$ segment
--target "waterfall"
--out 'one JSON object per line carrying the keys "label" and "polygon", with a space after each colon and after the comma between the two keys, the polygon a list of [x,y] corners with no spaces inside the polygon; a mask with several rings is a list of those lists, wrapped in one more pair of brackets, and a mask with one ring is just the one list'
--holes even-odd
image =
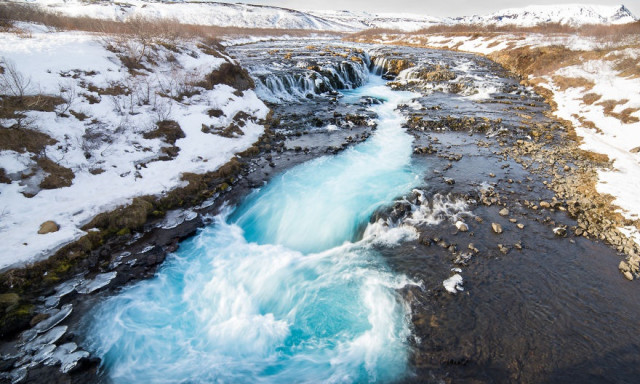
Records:
{"label": "waterfall", "polygon": [[273,103],[292,102],[324,95],[346,89],[354,89],[363,85],[367,82],[369,74],[370,58],[366,53],[361,53],[355,56],[358,60],[345,60],[338,62],[330,62],[311,67],[300,65],[285,71],[274,71],[267,73],[256,71],[252,73],[256,86],[256,92],[262,99]]}

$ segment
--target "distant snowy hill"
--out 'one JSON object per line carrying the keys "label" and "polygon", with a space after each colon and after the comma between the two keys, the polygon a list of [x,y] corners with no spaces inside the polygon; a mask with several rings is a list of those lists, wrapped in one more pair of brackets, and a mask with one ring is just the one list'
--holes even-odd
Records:
{"label": "distant snowy hill", "polygon": [[558,23],[566,25],[577,26],[589,24],[621,24],[633,22],[637,20],[635,16],[623,5],[615,6],[581,5],[579,4],[564,4],[560,5],[530,6],[522,8],[514,8],[502,10],[486,16],[474,16],[449,19],[454,23],[494,25],[502,26],[504,25],[533,26],[545,23]]}
{"label": "distant snowy hill", "polygon": [[300,11],[277,7],[243,4],[234,4],[217,2],[157,1],[125,0],[119,1],[100,1],[88,2],[80,0],[32,0],[27,2],[35,4],[72,16],[86,16],[103,19],[116,20],[125,20],[130,17],[165,18],[171,18],[187,24],[210,25],[226,27],[259,28],[294,29],[326,31],[352,31],[366,28],[349,25],[336,20],[328,20]]}
{"label": "distant snowy hill", "polygon": [[205,1],[161,1],[125,0],[118,1],[48,0],[26,0],[68,15],[87,16],[104,19],[121,20],[137,16],[152,18],[175,18],[184,23],[230,27],[293,29],[346,32],[350,32],[373,28],[386,28],[410,31],[441,24],[449,25],[464,24],[533,26],[545,23],[559,23],[574,26],[589,24],[623,24],[638,20],[624,5],[614,6],[583,5],[577,4],[534,6],[501,10],[490,15],[438,18],[425,15],[401,14],[380,14],[365,12],[341,11],[302,11],[278,7]]}
{"label": "distant snowy hill", "polygon": [[396,14],[386,13],[378,14],[366,12],[357,12],[342,10],[344,11],[308,11],[309,14],[314,15],[328,21],[333,21],[337,23],[348,25],[361,30],[371,28],[381,28],[398,29],[406,31],[413,31],[432,26],[445,23],[445,19],[425,15],[405,14]]}

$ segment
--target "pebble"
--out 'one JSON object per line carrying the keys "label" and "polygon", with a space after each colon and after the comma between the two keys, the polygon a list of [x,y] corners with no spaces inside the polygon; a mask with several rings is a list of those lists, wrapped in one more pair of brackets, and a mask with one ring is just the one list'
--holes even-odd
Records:
{"label": "pebble", "polygon": [[503,209],[499,211],[499,213],[501,216],[505,216],[509,215],[509,210],[507,208],[503,208]]}
{"label": "pebble", "polygon": [[493,231],[497,234],[501,234],[503,231],[502,226],[500,224],[496,223],[491,223]]}
{"label": "pebble", "polygon": [[516,225],[519,229],[524,229],[525,226],[523,226],[525,225],[520,223]]}

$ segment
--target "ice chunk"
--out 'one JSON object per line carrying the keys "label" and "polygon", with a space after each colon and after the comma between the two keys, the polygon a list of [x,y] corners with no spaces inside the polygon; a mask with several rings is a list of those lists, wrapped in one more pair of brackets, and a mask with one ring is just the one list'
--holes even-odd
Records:
{"label": "ice chunk", "polygon": [[53,355],[54,351],[56,348],[56,346],[52,344],[47,344],[49,345],[46,345],[35,354],[32,359],[32,363],[34,364],[38,364],[48,359]]}
{"label": "ice chunk", "polygon": [[443,285],[446,290],[451,293],[457,293],[457,291],[463,291],[464,289],[462,286],[463,280],[462,276],[460,274],[456,274],[443,281]]}
{"label": "ice chunk", "polygon": [[75,367],[80,359],[89,357],[89,353],[85,351],[77,351],[64,356],[61,360],[61,366],[60,371],[65,374]]}
{"label": "ice chunk", "polygon": [[59,285],[55,288],[56,293],[53,295],[59,298],[64,296],[72,292],[83,281],[81,277],[77,277],[79,278],[72,279],[63,283]]}
{"label": "ice chunk", "polygon": [[171,229],[176,227],[186,221],[190,221],[194,219],[198,216],[198,213],[190,210],[182,211],[184,210],[175,210],[167,213],[164,221],[161,227],[164,229]]}
{"label": "ice chunk", "polygon": [[109,284],[112,279],[116,277],[117,272],[113,271],[114,272],[110,272],[97,275],[93,280],[85,282],[76,288],[76,292],[83,294],[88,294],[93,292],[104,287]]}
{"label": "ice chunk", "polygon": [[43,333],[48,331],[57,325],[70,315],[73,308],[72,304],[66,304],[59,310],[54,312],[49,318],[44,320],[36,325],[33,329],[38,333]]}
{"label": "ice chunk", "polygon": [[29,352],[34,352],[40,349],[45,345],[52,344],[59,340],[66,332],[68,328],[67,326],[57,326],[40,336],[36,338],[32,341],[28,343],[24,346],[24,349]]}

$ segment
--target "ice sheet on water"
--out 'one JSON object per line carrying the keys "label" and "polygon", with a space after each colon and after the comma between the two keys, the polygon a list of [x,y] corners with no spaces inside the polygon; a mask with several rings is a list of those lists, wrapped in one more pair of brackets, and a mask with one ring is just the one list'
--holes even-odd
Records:
{"label": "ice sheet on water", "polygon": [[68,328],[67,326],[58,326],[53,328],[47,332],[31,341],[24,346],[24,350],[28,352],[34,352],[42,348],[43,346],[57,342],[66,332]]}
{"label": "ice sheet on water", "polygon": [[112,279],[116,277],[117,272],[113,271],[114,272],[110,272],[97,275],[93,280],[87,281],[76,287],[76,292],[83,294],[88,294],[93,292],[104,287],[110,283]]}
{"label": "ice sheet on water", "polygon": [[83,282],[83,281],[82,277],[79,277],[72,279],[65,282],[59,285],[55,288],[55,292],[57,292],[53,295],[59,298],[60,298],[74,291],[74,290],[77,286]]}
{"label": "ice sheet on water", "polygon": [[73,308],[72,304],[65,304],[60,310],[56,310],[50,317],[37,324],[33,329],[38,333],[43,333],[48,331],[57,325],[69,316]]}
{"label": "ice sheet on water", "polygon": [[198,216],[198,213],[191,210],[175,210],[167,212],[163,224],[160,226],[164,229],[171,229],[176,227],[186,221],[190,221],[194,219]]}
{"label": "ice sheet on water", "polygon": [[53,365],[60,364],[60,370],[62,373],[66,373],[76,366],[79,360],[83,358],[89,357],[89,353],[81,350],[77,350],[77,344],[70,342],[59,346],[44,363],[46,365]]}

